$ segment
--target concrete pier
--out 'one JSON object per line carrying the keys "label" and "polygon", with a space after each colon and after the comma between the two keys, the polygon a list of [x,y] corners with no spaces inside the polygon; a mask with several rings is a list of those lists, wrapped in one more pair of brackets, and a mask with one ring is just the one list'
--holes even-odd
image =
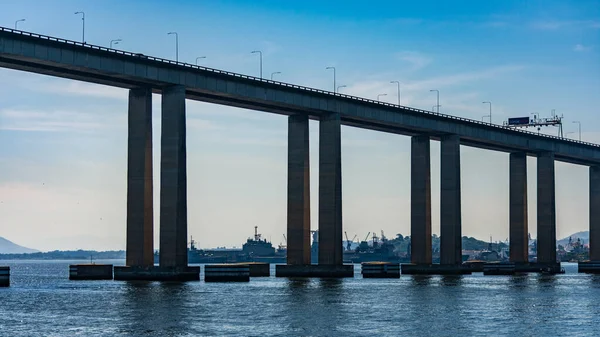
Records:
{"label": "concrete pier", "polygon": [[187,266],[188,262],[187,253],[187,194],[186,155],[186,125],[185,86],[172,86],[163,89],[162,96],[161,150],[160,209],[160,267],[182,268]]}
{"label": "concrete pier", "polygon": [[10,285],[10,267],[4,266],[0,266],[0,287],[9,287]]}
{"label": "concrete pier", "polygon": [[600,264],[600,166],[591,166],[589,170],[589,213],[590,239],[589,243],[590,247],[590,260]]}
{"label": "concrete pier", "polygon": [[555,197],[555,175],[554,154],[549,152],[538,154],[537,165],[537,264],[556,264],[556,220]]}
{"label": "concrete pier", "polygon": [[509,217],[510,255],[510,261],[514,263],[528,263],[528,211],[527,188],[527,157],[526,153],[520,152],[518,153],[511,153],[509,159]]}
{"label": "concrete pier", "polygon": [[455,265],[455,264],[401,264],[401,273],[411,275],[467,275],[472,273],[472,269],[470,267],[459,264]]}
{"label": "concrete pier", "polygon": [[578,271],[579,273],[600,274],[600,262],[598,261],[587,261],[583,262],[579,262],[578,265]]}
{"label": "concrete pier", "polygon": [[270,265],[269,263],[261,262],[249,262],[247,263],[241,263],[239,264],[244,264],[248,266],[249,268],[249,273],[250,277],[269,277],[270,275]]}
{"label": "concrete pier", "polygon": [[441,209],[440,214],[440,232],[441,236],[440,251],[440,264],[445,265],[462,265],[462,259],[461,218],[461,200],[460,165],[460,138],[456,135],[446,135],[441,138],[441,183],[440,205]]}
{"label": "concrete pier", "polygon": [[287,214],[287,265],[307,265],[311,263],[310,230],[310,182],[309,123],[308,116],[302,115],[293,115],[288,118],[288,180],[287,191],[288,195]]}
{"label": "concrete pier", "polygon": [[430,167],[430,141],[429,136],[413,136],[411,139],[411,262],[414,264],[431,264],[432,260],[431,219],[431,190]]}
{"label": "concrete pier", "polygon": [[129,90],[128,125],[127,204],[126,266],[153,266],[153,180],[152,157],[152,93],[150,88],[139,88]]}
{"label": "concrete pier", "polygon": [[248,282],[250,279],[250,269],[248,264],[239,263],[241,264],[211,264],[205,265],[205,279],[204,277],[205,282]]}
{"label": "concrete pier", "polygon": [[344,264],[340,265],[276,265],[276,277],[304,277],[327,278],[345,278],[354,276],[354,266],[349,264],[347,265]]}
{"label": "concrete pier", "polygon": [[113,264],[76,264],[69,266],[69,280],[113,280]]}
{"label": "concrete pier", "polygon": [[168,267],[126,267],[114,266],[114,279],[122,281],[196,281],[200,280],[200,266]]}
{"label": "concrete pier", "polygon": [[321,268],[325,268],[325,266],[341,266],[343,262],[342,227],[342,188],[341,165],[341,121],[339,112],[330,114],[323,115],[320,120],[319,143],[319,243],[318,262]]}
{"label": "concrete pier", "polygon": [[483,274],[486,275],[512,275],[516,274],[515,263],[487,263],[483,265]]}
{"label": "concrete pier", "polygon": [[400,278],[400,267],[399,263],[383,262],[365,262],[361,264],[361,273],[364,278]]}

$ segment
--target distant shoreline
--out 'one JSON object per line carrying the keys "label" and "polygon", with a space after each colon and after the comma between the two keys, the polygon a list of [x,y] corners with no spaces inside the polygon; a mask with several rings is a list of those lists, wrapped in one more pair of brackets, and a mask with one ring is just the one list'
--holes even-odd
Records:
{"label": "distant shoreline", "polygon": [[87,260],[94,259],[92,260],[109,259],[125,259],[126,254],[124,250],[116,251],[101,251],[79,250],[74,251],[61,251],[41,252],[31,253],[9,254],[0,254],[0,260]]}

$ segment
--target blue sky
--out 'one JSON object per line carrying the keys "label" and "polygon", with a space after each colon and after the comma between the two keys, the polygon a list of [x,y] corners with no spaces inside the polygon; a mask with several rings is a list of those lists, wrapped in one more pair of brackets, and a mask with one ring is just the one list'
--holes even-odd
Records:
{"label": "blue sky", "polygon": [[[600,104],[600,7],[596,1],[382,1],[378,2],[318,1],[101,1],[2,1],[0,26],[13,27],[17,19],[22,30],[80,41],[82,20],[73,12],[86,11],[86,42],[106,46],[114,39],[123,39],[118,48],[166,58],[175,58],[175,40],[166,33],[175,30],[179,35],[179,59],[193,64],[200,55],[205,66],[258,76],[258,56],[249,53],[257,49],[263,52],[263,75],[268,78],[273,71],[281,81],[332,90],[332,74],[325,67],[336,66],[338,85],[347,85],[341,91],[370,99],[386,93],[382,100],[397,102],[396,87],[389,81],[400,80],[402,104],[431,110],[437,99],[429,90],[438,88],[442,113],[478,119],[489,112],[483,101],[492,101],[494,123],[535,112],[548,117],[552,108],[565,117],[565,133],[572,138],[578,138],[576,121],[582,121],[582,140],[600,143],[600,123],[597,115]],[[125,246],[126,128],[127,92],[119,89],[0,69],[0,236],[37,249],[91,248],[96,249],[117,249]],[[189,232],[204,247],[240,245],[256,226],[275,243],[283,241],[286,219],[286,117],[188,101],[188,190]],[[351,236],[382,230],[390,237],[397,233],[409,234],[410,138],[344,127],[342,131],[344,229]],[[462,147],[463,234],[484,239],[505,240],[508,236],[508,154]],[[557,163],[557,229],[559,238],[588,227],[587,167]],[[312,228],[318,226],[318,123],[311,121]],[[439,234],[439,144],[432,142],[433,231]],[[159,185],[160,96],[154,96],[155,187]],[[535,236],[535,159],[529,159],[530,232]],[[156,211],[155,234],[160,228]],[[158,188],[154,207],[158,211]],[[556,134],[556,128],[541,131]]]}

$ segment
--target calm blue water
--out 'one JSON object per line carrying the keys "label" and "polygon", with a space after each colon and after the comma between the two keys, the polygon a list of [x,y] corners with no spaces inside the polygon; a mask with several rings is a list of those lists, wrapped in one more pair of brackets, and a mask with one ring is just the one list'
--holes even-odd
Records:
{"label": "calm blue water", "polygon": [[[11,265],[11,288],[0,288],[0,336],[375,336],[539,336],[573,335],[582,336],[600,336],[600,276],[577,274],[576,264],[564,264],[567,274],[552,276],[531,275],[518,277],[502,276],[425,277],[404,276],[391,280],[367,280],[360,277],[360,266],[355,266],[355,278],[340,280],[291,280],[273,277],[252,279],[249,283],[238,284],[193,282],[182,284],[150,283],[133,283],[114,281],[68,281],[68,264],[76,261],[0,261],[2,265]],[[121,265],[124,261],[96,261]]]}

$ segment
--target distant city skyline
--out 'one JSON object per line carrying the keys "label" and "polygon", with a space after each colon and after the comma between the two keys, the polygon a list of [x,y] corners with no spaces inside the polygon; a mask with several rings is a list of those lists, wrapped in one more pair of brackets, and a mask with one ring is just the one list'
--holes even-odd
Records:
{"label": "distant city skyline", "polygon": [[[39,1],[4,1],[0,15],[0,26],[14,27],[16,20],[21,30],[79,41],[83,38],[81,16],[72,15],[78,10],[86,13],[85,41],[107,46],[121,39],[115,48],[182,61],[255,76],[263,69],[263,76],[290,83],[328,90],[334,89],[332,73],[327,67],[336,67],[336,87],[343,86],[343,93],[394,103],[398,101],[396,80],[400,86],[402,104],[427,110],[437,105],[435,90],[439,90],[439,112],[479,120],[489,114],[488,100],[493,108],[493,122],[498,124],[510,117],[537,115],[549,117],[552,109],[565,116],[565,134],[577,140],[580,120],[583,141],[600,143],[600,94],[600,10],[594,1],[473,2],[401,4],[389,1],[379,6],[338,2],[223,1],[162,3],[155,1],[106,2],[101,3],[67,0],[56,4]],[[125,249],[127,90],[2,69],[0,71],[0,235],[21,245],[42,250],[79,248],[102,250]],[[187,100],[188,196],[188,232],[202,247],[241,246],[257,224],[263,236],[278,245],[286,231],[287,118],[281,116]],[[348,127],[342,127],[343,228],[351,237],[382,230],[390,237],[410,234],[410,138]],[[504,241],[508,236],[508,154],[461,146],[462,235]],[[557,239],[588,228],[588,167],[556,162]],[[153,95],[155,248],[159,242],[160,95]],[[310,121],[312,229],[318,229],[318,122]],[[431,141],[432,230],[439,235],[439,142]],[[536,160],[528,158],[529,232],[536,237]],[[557,128],[544,128],[542,132],[557,135]],[[177,51],[175,38],[168,32],[178,32]],[[261,62],[251,51],[261,51]]]}

